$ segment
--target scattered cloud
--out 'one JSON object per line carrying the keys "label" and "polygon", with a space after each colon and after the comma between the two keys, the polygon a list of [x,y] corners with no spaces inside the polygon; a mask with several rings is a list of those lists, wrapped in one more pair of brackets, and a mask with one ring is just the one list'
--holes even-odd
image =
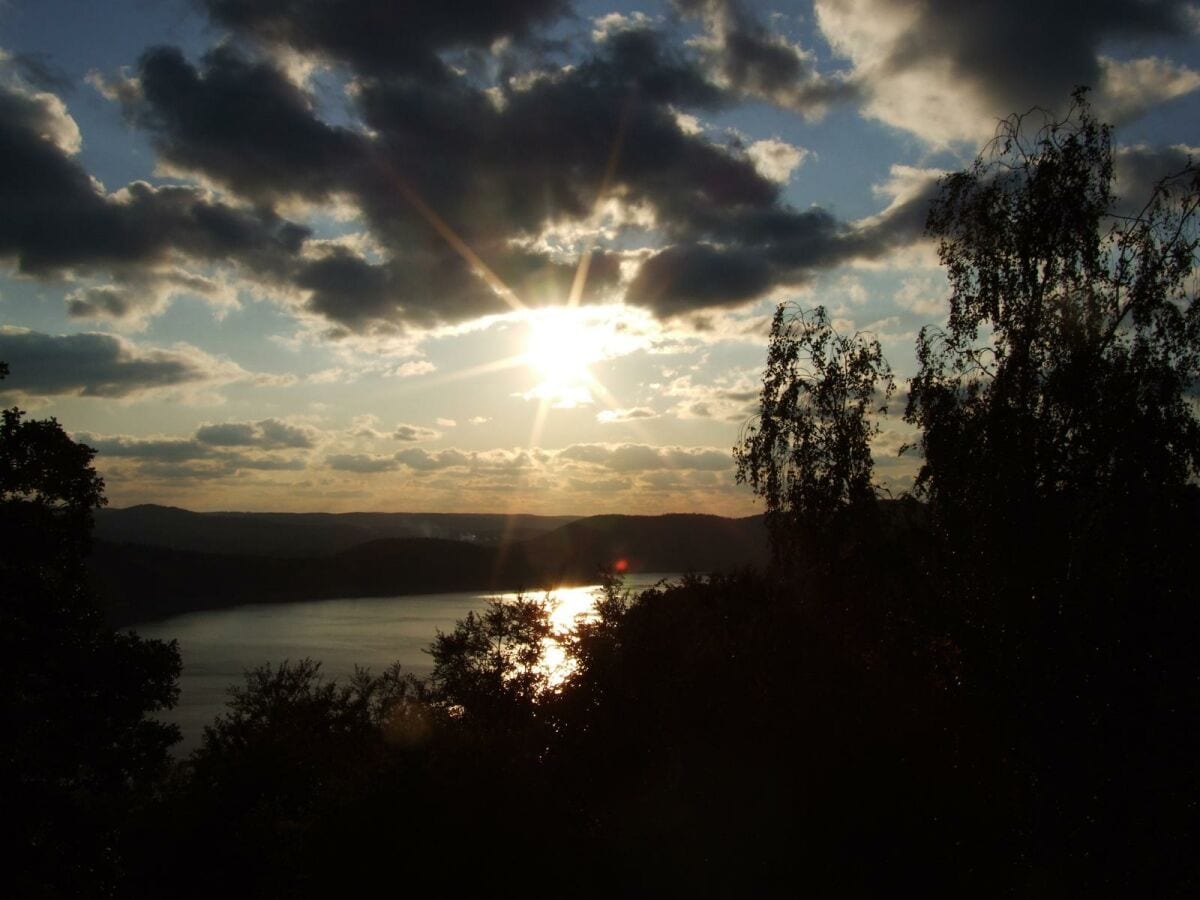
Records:
{"label": "scattered cloud", "polygon": [[633,421],[654,418],[658,415],[654,410],[648,407],[636,407],[628,409],[606,409],[599,412],[596,417],[597,421],[604,424]]}
{"label": "scattered cloud", "polygon": [[394,440],[406,442],[415,442],[435,439],[441,436],[440,432],[420,426],[405,424],[398,424],[392,434]]}
{"label": "scattered cloud", "polygon": [[166,349],[141,347],[117,335],[98,333],[51,335],[12,326],[0,326],[0,358],[9,363],[10,375],[0,386],[0,390],[32,396],[75,395],[89,397],[130,398],[165,390],[225,383],[252,378],[252,374],[232,362],[214,357],[194,347],[182,344]]}

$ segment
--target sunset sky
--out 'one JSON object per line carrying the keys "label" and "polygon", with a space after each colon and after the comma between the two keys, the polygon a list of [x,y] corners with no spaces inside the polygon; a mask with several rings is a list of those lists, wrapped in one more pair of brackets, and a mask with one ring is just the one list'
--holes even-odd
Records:
{"label": "sunset sky", "polygon": [[[754,409],[772,310],[782,300],[829,307],[841,330],[874,332],[902,380],[912,374],[915,331],[943,318],[947,285],[921,229],[939,174],[967,164],[1006,114],[1039,105],[1062,111],[1074,85],[1090,85],[1097,115],[1116,126],[1118,193],[1133,200],[1200,149],[1200,5],[1183,2],[1000,0],[833,0],[778,4],[706,0],[663,2],[277,0],[10,0],[0,3],[0,358],[11,366],[0,400],[58,421],[95,448],[112,504],[167,503],[195,509],[596,512],[753,514],[760,507],[734,480],[731,448]],[[902,490],[916,462],[895,457],[908,432],[891,416],[877,445],[880,479]]]}

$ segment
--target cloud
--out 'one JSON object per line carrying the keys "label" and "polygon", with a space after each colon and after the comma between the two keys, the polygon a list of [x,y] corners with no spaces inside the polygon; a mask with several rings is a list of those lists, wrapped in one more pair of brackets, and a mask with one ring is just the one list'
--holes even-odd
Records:
{"label": "cloud", "polygon": [[269,62],[249,60],[229,45],[219,45],[204,56],[200,70],[189,64],[177,48],[159,47],[148,50],[139,61],[134,89],[122,94],[127,115],[133,123],[149,131],[161,159],[173,170],[204,173],[242,196],[253,199],[293,195],[312,200],[328,199],[364,160],[367,143],[351,130],[322,123],[313,113],[313,99]]}
{"label": "cloud", "polygon": [[105,193],[74,157],[81,143],[77,127],[56,97],[0,86],[0,142],[6,149],[6,165],[0,169],[0,195],[5,197],[5,213],[0,219],[0,257],[14,258],[21,273],[42,277],[59,276],[78,271],[135,269],[167,263],[176,254],[199,261],[236,262],[260,273],[276,271],[299,249],[309,232],[264,210],[253,212],[221,204],[196,187],[156,187],[137,181],[112,194]]}
{"label": "cloud", "polygon": [[473,458],[469,455],[456,449],[450,449],[433,452],[418,448],[412,448],[397,452],[394,457],[397,462],[416,470],[425,471],[464,466],[468,465]]}
{"label": "cloud", "polygon": [[1151,108],[1200,88],[1200,72],[1188,68],[1157,57],[1151,57],[1122,61],[1107,57],[1099,57],[1102,73],[1096,113],[1105,121],[1116,126],[1136,118]]}
{"label": "cloud", "polygon": [[72,318],[99,319],[112,319],[136,326],[144,325],[148,318],[164,310],[174,297],[183,294],[202,297],[218,308],[229,308],[237,305],[236,289],[225,281],[186,271],[179,266],[120,272],[108,282],[79,288],[66,294],[68,313]]}
{"label": "cloud", "polygon": [[[1168,97],[1185,87],[1178,76],[1143,62],[1114,70],[1101,51],[1121,42],[1133,44],[1146,39],[1169,38],[1193,31],[1188,0],[1132,4],[1123,0],[1078,0],[1049,4],[1039,0],[928,0],[922,3],[899,4],[886,0],[816,0],[817,23],[834,49],[853,63],[852,79],[866,95],[865,112],[887,123],[909,131],[934,145],[959,140],[975,142],[991,136],[997,119],[1036,105],[1061,111],[1075,85],[1087,85],[1101,89],[1100,105],[1111,99],[1131,114],[1156,98]],[[1163,75],[1176,84],[1163,90]]]}
{"label": "cloud", "polygon": [[368,454],[334,454],[326,457],[326,465],[334,470],[364,474],[396,470],[400,465],[394,457]]}
{"label": "cloud", "polygon": [[[826,91],[804,52],[777,37],[735,2],[684,3],[684,12],[701,17],[711,41],[688,48],[644,16],[610,29],[571,66],[547,65],[535,45],[500,44],[560,15],[563,5],[547,2],[492,4],[461,21],[430,11],[382,40],[341,4],[279,0],[265,4],[210,0],[210,15],[249,40],[222,43],[193,63],[174,47],[151,47],[131,74],[107,81],[93,78],[155,146],[162,172],[195,178],[230,194],[228,204],[203,187],[135,183],[110,194],[100,188],[77,161],[79,131],[58,98],[12,86],[0,92],[1,138],[17,150],[8,214],[0,225],[0,253],[14,257],[21,271],[41,277],[110,274],[109,282],[80,285],[68,298],[71,315],[142,323],[185,290],[225,304],[237,299],[223,278],[183,274],[183,263],[233,268],[305,316],[328,323],[327,336],[389,336],[504,310],[514,295],[527,306],[560,302],[571,290],[579,254],[595,240],[583,302],[636,302],[663,318],[750,302],[779,286],[802,282],[815,271],[915,239],[913,228],[864,231],[819,210],[796,211],[782,199],[781,186],[803,159],[803,151],[778,139],[720,145],[686,124],[690,111],[717,111],[748,95],[780,102],[780,91]],[[285,48],[347,64],[350,124],[327,122],[317,99],[277,62]],[[347,211],[364,219],[371,245],[312,241],[308,230],[275,212],[299,200]],[[492,69],[463,78],[445,68],[445,51],[490,48]],[[602,227],[595,223],[596,188],[612,158],[616,163],[603,208],[609,216]],[[391,40],[412,50],[403,59],[373,55]],[[397,367],[398,377],[423,373],[431,364],[420,359]]]}
{"label": "cloud", "polygon": [[405,424],[398,424],[392,434],[392,438],[397,441],[412,442],[435,439],[441,436],[438,431],[420,426]]}
{"label": "cloud", "polygon": [[[144,437],[124,435],[98,436],[80,432],[75,438],[99,451],[97,461],[107,475],[129,478],[152,477],[171,480],[223,478],[244,471],[298,471],[307,468],[307,458],[290,454],[253,452],[262,445],[247,443],[232,443],[238,437],[231,432],[231,443],[220,446],[213,441],[200,438]],[[281,444],[272,444],[267,448],[276,451],[289,448]]]}
{"label": "cloud", "polygon": [[406,74],[441,80],[451,75],[440,55],[444,51],[463,48],[485,49],[500,39],[519,39],[534,26],[552,20],[568,11],[566,0],[494,0],[485,4],[454,0],[422,5],[419,11],[404,3],[382,3],[374,0],[202,0],[213,20],[263,44],[288,47],[349,65],[358,71],[375,76]]}
{"label": "cloud", "polygon": [[[314,200],[339,195],[358,209],[383,253],[375,260],[348,246],[314,247],[282,276],[302,297],[303,309],[352,334],[383,333],[402,324],[423,326],[460,321],[503,309],[505,301],[474,259],[478,259],[526,305],[557,302],[569,292],[576,268],[570,254],[579,253],[594,234],[581,227],[565,247],[539,243],[544,231],[571,234],[565,224],[590,222],[597,183],[619,134],[622,138],[610,193],[618,209],[643,211],[616,222],[591,257],[585,302],[616,299],[628,251],[605,245],[628,232],[627,246],[650,225],[669,243],[640,267],[625,298],[662,316],[750,302],[780,283],[805,278],[808,270],[879,252],[868,237],[820,210],[796,211],[781,200],[780,184],[803,159],[803,151],[779,140],[721,146],[680,123],[683,108],[718,109],[730,101],[728,90],[710,81],[702,60],[670,43],[666,34],[645,26],[611,32],[579,65],[497,85],[504,102],[464,79],[365,79],[353,98],[363,129],[335,128],[320,120],[311,99],[268,63],[248,61],[226,47],[211,53],[195,68],[176,51],[155,50],[145,56],[136,79],[142,89],[125,100],[130,117],[149,132],[166,159],[262,203],[300,193]],[[446,238],[449,228],[477,256],[466,260]],[[280,131],[305,137],[300,148],[279,147]],[[892,229],[892,241],[913,240],[914,233]]]}
{"label": "cloud", "polygon": [[213,458],[213,450],[198,440],[167,438],[138,438],[126,436],[98,437],[84,433],[76,436],[79,440],[97,450],[101,456],[109,457],[126,458],[165,463],[172,463]]}
{"label": "cloud", "polygon": [[654,418],[658,415],[653,409],[646,407],[637,407],[626,409],[608,409],[600,411],[596,417],[597,421],[604,424],[633,421]]}
{"label": "cloud", "polygon": [[27,395],[77,395],[91,397],[133,397],[153,391],[200,384],[224,383],[251,377],[249,373],[234,363],[211,356],[196,348],[181,344],[169,349],[142,348],[115,334],[85,333],[58,336],[0,325],[0,358],[9,363],[11,374],[0,388]]}
{"label": "cloud", "polygon": [[1114,191],[1117,196],[1117,210],[1120,214],[1135,216],[1140,213],[1144,205],[1149,199],[1157,183],[1162,179],[1181,174],[1188,165],[1200,159],[1200,148],[1181,145],[1158,148],[1139,145],[1117,148],[1114,159]]}
{"label": "cloud", "polygon": [[195,435],[195,439],[202,444],[220,447],[256,447],[262,449],[305,449],[315,446],[315,434],[312,429],[287,423],[277,419],[270,418],[254,422],[228,422],[200,426]]}
{"label": "cloud", "polygon": [[568,460],[624,473],[665,469],[720,471],[731,469],[733,464],[730,452],[709,448],[657,447],[643,444],[622,444],[616,445],[591,443],[571,445],[557,452],[556,459]]}
{"label": "cloud", "polygon": [[856,93],[854,84],[839,78],[826,78],[817,73],[812,54],[768,28],[752,13],[747,4],[733,0],[675,0],[675,6],[686,15],[699,17],[705,25],[706,37],[698,42],[704,49],[717,83],[740,94],[792,110],[812,119],[821,116],[832,102],[852,99]]}
{"label": "cloud", "polygon": [[774,182],[785,183],[789,181],[794,171],[802,164],[809,154],[808,150],[788,143],[778,138],[771,138],[751,143],[746,152],[760,174]]}

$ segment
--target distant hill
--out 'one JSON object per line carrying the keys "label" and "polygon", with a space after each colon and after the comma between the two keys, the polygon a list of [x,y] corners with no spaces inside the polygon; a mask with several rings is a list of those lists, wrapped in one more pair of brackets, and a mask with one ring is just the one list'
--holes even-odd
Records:
{"label": "distant hill", "polygon": [[[205,552],[213,538],[208,521],[191,532],[181,528],[156,545],[98,539],[90,561],[93,581],[118,625],[152,620],[190,610],[217,608],[247,603],[358,596],[379,596],[454,591],[531,589],[594,581],[599,568],[623,560],[629,572],[706,572],[766,563],[768,544],[762,517],[731,519],[708,515],[598,516],[574,521],[528,538],[528,522],[517,523],[509,540],[467,541],[428,537],[391,537],[369,540],[329,553],[310,554],[266,552],[254,555],[250,549],[278,547],[297,523],[290,516],[280,519],[281,534],[271,532],[273,523],[269,514],[257,514],[248,524],[226,514],[188,514],[182,510],[165,510],[164,520],[195,526],[185,515],[231,519],[253,531],[253,543],[244,542],[237,552]],[[303,533],[317,546],[317,537],[341,541],[345,534],[314,530]],[[499,517],[462,516],[496,528]],[[166,508],[155,507],[140,522],[150,522]],[[549,520],[542,517],[512,517],[533,520],[534,529]],[[182,545],[191,538],[192,547],[169,546],[167,540]]]}
{"label": "distant hill", "polygon": [[388,538],[431,538],[487,544],[526,539],[555,529],[574,521],[578,517],[486,514],[391,513],[297,513],[195,512],[175,507],[143,505],[120,509],[101,508],[96,515],[95,538],[107,542],[136,544],[207,553],[302,558],[332,554],[369,541]]}

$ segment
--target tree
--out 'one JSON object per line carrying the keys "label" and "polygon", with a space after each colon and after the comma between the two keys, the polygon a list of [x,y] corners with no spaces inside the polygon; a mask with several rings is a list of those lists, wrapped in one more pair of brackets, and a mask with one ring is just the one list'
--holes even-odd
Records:
{"label": "tree", "polygon": [[538,699],[549,686],[549,674],[544,665],[545,644],[553,635],[547,602],[520,596],[512,600],[491,599],[482,613],[471,612],[448,634],[439,631],[430,650],[435,665],[430,680],[434,697],[453,714],[467,721],[503,729],[523,724]]}
{"label": "tree", "polygon": [[91,465],[95,450],[71,440],[54,419],[25,421],[19,408],[3,410],[0,434],[0,681],[5,687],[0,706],[0,801],[5,807],[6,844],[16,847],[24,865],[15,875],[18,892],[32,895],[100,891],[109,887],[118,867],[117,837],[125,816],[167,764],[167,748],[179,738],[177,728],[147,718],[147,714],[173,705],[180,666],[177,646],[109,629],[88,587],[85,566],[94,509],[104,503],[103,482]]}
{"label": "tree", "polygon": [[1191,397],[1200,374],[1200,305],[1194,303],[1200,173],[1192,166],[1160,182],[1140,212],[1124,214],[1113,192],[1113,156],[1110,129],[1094,120],[1082,88],[1063,121],[1048,118],[1031,134],[1030,116],[1014,116],[1002,122],[996,140],[969,170],[946,177],[927,220],[952,286],[948,325],[922,330],[917,345],[919,371],[911,387],[905,418],[920,429],[924,461],[916,484],[961,563],[988,573],[961,586],[970,593],[1031,594],[1084,579],[1093,588],[1126,586],[1162,560],[1146,541],[1178,518],[1167,513],[1200,469],[1200,431]]}
{"label": "tree", "polygon": [[1194,810],[1171,798],[1200,790],[1195,774],[1197,594],[1192,562],[1200,550],[1195,480],[1200,471],[1200,429],[1194,399],[1200,375],[1200,304],[1195,303],[1200,173],[1192,164],[1159,182],[1142,208],[1128,211],[1114,192],[1114,156],[1109,128],[1094,119],[1082,89],[1063,120],[1013,115],[970,169],[947,177],[927,219],[952,288],[947,326],[921,331],[906,418],[919,428],[923,462],[915,489],[927,503],[938,549],[931,577],[953,641],[967,659],[965,683],[992,711],[1003,734],[1007,765],[1025,784],[1025,855],[1044,878],[1051,870],[1075,891],[1089,881],[1127,892],[1179,884],[1198,829]]}
{"label": "tree", "polygon": [[895,385],[878,341],[858,332],[849,338],[836,332],[822,306],[808,313],[781,303],[774,316],[757,420],[748,427],[734,451],[738,483],[748,483],[766,502],[766,517],[777,562],[792,559],[798,548],[830,543],[831,531],[846,512],[858,510],[875,498],[871,441],[880,429],[872,414],[884,411]]}

